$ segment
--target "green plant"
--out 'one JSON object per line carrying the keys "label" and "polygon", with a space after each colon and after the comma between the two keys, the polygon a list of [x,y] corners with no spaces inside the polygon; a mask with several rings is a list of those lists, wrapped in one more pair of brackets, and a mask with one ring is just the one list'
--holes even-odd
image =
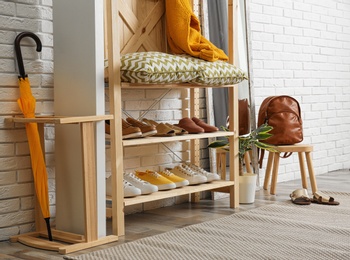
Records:
{"label": "green plant", "polygon": [[[275,146],[271,145],[261,142],[261,140],[265,140],[273,136],[269,132],[274,128],[266,124],[264,124],[259,127],[248,134],[244,135],[238,137],[239,141],[239,153],[240,171],[240,175],[243,175],[243,165],[244,157],[245,153],[253,149],[254,145],[255,146],[260,149],[269,150],[267,151],[276,152]],[[213,142],[208,145],[209,148],[221,148],[229,151],[230,147],[229,146],[229,138],[225,137],[224,139],[217,140]],[[224,127],[220,127],[225,131],[228,131],[228,129]]]}

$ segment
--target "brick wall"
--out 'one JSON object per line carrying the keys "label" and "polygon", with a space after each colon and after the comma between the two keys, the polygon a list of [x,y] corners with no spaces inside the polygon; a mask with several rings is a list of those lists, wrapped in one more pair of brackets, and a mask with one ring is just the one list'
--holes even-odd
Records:
{"label": "brick wall", "polygon": [[[21,42],[25,70],[30,79],[33,95],[37,98],[36,113],[41,114],[53,114],[53,90],[52,19],[52,0],[17,0],[15,1],[0,1],[0,240],[6,240],[9,236],[27,232],[33,230],[34,214],[34,190],[29,151],[25,129],[23,124],[13,124],[6,121],[6,117],[21,114],[16,101],[19,96],[19,89],[17,81],[17,67],[14,56],[14,40],[17,34],[23,31],[31,31],[36,33],[42,41],[43,48],[41,53],[35,52],[35,46],[32,40],[24,38]],[[46,127],[46,160],[48,167],[51,214],[55,216],[54,201],[54,170],[53,166],[54,132],[52,127]]]}
{"label": "brick wall", "polygon": [[[300,102],[304,124],[304,142],[314,145],[313,161],[316,174],[319,174],[339,169],[350,168],[350,152],[348,148],[350,144],[349,132],[350,126],[350,2],[346,0],[269,0],[265,1],[255,0],[250,0],[250,9],[253,68],[256,111],[264,98],[271,95],[287,94],[293,96]],[[279,182],[300,177],[297,161],[297,155],[292,158],[281,160]]]}

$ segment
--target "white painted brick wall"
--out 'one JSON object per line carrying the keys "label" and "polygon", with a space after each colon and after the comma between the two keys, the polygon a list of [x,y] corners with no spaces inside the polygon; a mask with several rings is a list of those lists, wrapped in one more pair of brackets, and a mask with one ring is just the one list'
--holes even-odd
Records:
{"label": "white painted brick wall", "polygon": [[[36,114],[53,114],[53,60],[52,9],[52,0],[24,0],[6,1],[0,0],[0,7],[0,240],[6,240],[12,235],[32,231],[34,227],[34,190],[29,151],[25,129],[23,124],[13,124],[6,121],[6,117],[21,114],[16,101],[19,97],[19,89],[17,79],[17,66],[14,56],[14,40],[17,34],[23,31],[30,31],[36,33],[42,41],[43,48],[41,53],[37,53],[33,41],[25,38],[21,41],[21,47],[25,70],[30,80],[33,94],[37,100]],[[50,206],[54,209],[54,162],[53,158],[54,146],[54,131],[52,126],[48,126],[45,133],[47,153],[46,158],[48,167],[50,200]],[[50,215],[54,218],[56,210],[52,210]]]}
{"label": "white painted brick wall", "polygon": [[[255,101],[257,113],[262,100],[268,96],[285,94],[293,96],[300,102],[304,124],[304,142],[314,145],[313,161],[316,174],[319,174],[339,169],[350,168],[350,152],[347,146],[350,142],[348,134],[350,119],[350,2],[346,0],[296,0],[272,0],[268,1],[250,0],[250,9],[253,69]],[[279,181],[284,181],[300,177],[298,166],[298,160],[282,159],[280,169]],[[265,168],[260,171],[262,182],[264,176]]]}

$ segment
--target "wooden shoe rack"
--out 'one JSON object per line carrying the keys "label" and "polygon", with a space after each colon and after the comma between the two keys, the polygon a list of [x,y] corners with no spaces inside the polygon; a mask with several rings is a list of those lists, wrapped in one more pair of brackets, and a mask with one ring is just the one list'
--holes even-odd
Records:
{"label": "wooden shoe rack", "polygon": [[[129,1],[107,0],[106,5],[106,24],[107,46],[109,69],[109,81],[110,113],[114,115],[115,120],[111,120],[111,154],[112,188],[113,196],[106,198],[112,202],[112,207],[107,210],[107,216],[112,217],[113,221],[112,227],[114,235],[121,236],[125,234],[124,219],[124,207],[137,204],[188,194],[194,199],[199,192],[209,190],[226,192],[230,193],[230,207],[234,208],[239,206],[238,179],[238,90],[236,85],[206,86],[201,86],[194,84],[163,84],[159,85],[122,83],[120,79],[120,54],[142,51],[153,51],[168,52],[165,31],[165,1],[161,0],[157,1]],[[140,146],[152,143],[159,143],[191,140],[191,162],[194,163],[199,154],[195,144],[201,138],[209,138],[229,135],[231,150],[229,162],[230,166],[229,180],[216,181],[212,183],[185,187],[179,189],[151,194],[151,195],[128,198],[123,198],[123,148],[130,146]],[[198,115],[198,99],[196,95],[201,87],[223,87],[228,88],[229,100],[230,131],[205,134],[199,134],[171,137],[149,137],[141,139],[127,140],[122,140],[122,135],[119,123],[122,117],[122,101],[121,88],[136,89],[147,89],[186,88],[190,89],[190,117]],[[233,50],[233,1],[229,0],[228,4],[230,31],[229,49]],[[229,56],[232,64],[233,55],[232,50]]]}

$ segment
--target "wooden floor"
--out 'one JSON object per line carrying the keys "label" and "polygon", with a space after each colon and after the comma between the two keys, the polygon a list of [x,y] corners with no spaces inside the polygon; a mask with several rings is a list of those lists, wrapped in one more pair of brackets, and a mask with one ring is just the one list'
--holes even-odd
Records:
{"label": "wooden floor", "polygon": [[[199,203],[195,204],[186,203],[178,205],[147,211],[143,213],[132,214],[126,216],[126,236],[122,238],[117,242],[74,253],[70,255],[77,255],[88,252],[131,241],[145,237],[154,235],[190,225],[222,217],[228,215],[258,207],[278,201],[290,200],[289,194],[296,189],[301,188],[301,180],[296,180],[277,184],[277,195],[270,195],[268,191],[260,190],[256,192],[256,200],[254,204],[240,205],[239,209],[231,209],[227,207],[229,199],[225,198],[213,201],[211,200],[203,200]],[[5,259],[28,259],[33,260],[50,259],[61,259],[64,257],[55,252],[40,250],[28,247],[18,243],[5,242],[0,242],[0,260]],[[318,187],[319,190],[328,191],[333,191],[350,192],[350,170],[342,170],[316,176]],[[108,234],[110,231],[111,222],[107,222]],[[309,192],[311,196],[311,190],[309,187]]]}

